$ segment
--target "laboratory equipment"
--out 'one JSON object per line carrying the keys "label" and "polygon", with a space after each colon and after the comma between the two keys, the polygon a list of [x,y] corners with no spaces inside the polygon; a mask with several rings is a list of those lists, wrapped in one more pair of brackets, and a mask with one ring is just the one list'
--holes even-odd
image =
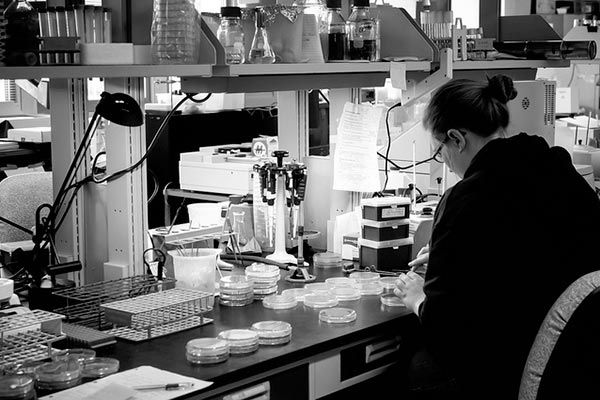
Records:
{"label": "laboratory equipment", "polygon": [[229,357],[229,344],[225,339],[211,338],[197,338],[189,341],[186,345],[186,357],[189,362],[196,364],[214,364],[226,361]]}
{"label": "laboratory equipment", "polygon": [[83,364],[93,361],[96,357],[96,353],[93,349],[77,348],[73,348],[60,351],[52,355],[52,361],[64,361],[73,360]]}
{"label": "laboratory equipment", "polygon": [[104,357],[97,357],[91,361],[87,362],[83,364],[82,376],[85,378],[101,378],[108,375],[118,372],[120,364],[118,360],[114,358]]}
{"label": "laboratory equipment", "polygon": [[371,16],[369,4],[369,0],[354,0],[351,13],[347,21],[349,44],[349,58],[352,60],[357,60],[378,61],[378,53],[377,42],[379,38],[379,23],[377,19]]}
{"label": "laboratory equipment", "polygon": [[304,298],[304,305],[308,307],[317,309],[322,308],[329,308],[334,307],[338,305],[338,300],[336,296],[332,294],[323,295],[321,294],[307,293]]}
{"label": "laboratory equipment", "polygon": [[361,267],[373,267],[380,270],[406,270],[411,259],[412,251],[413,237],[408,238],[384,241],[376,241],[359,238],[359,259]]}
{"label": "laboratory equipment", "polygon": [[346,60],[348,54],[347,44],[348,42],[346,21],[341,13],[341,0],[327,0],[327,15],[326,19],[327,23],[327,37],[326,46],[323,48],[325,60],[330,61]]}
{"label": "laboratory equipment", "polygon": [[6,65],[17,66],[30,66],[39,64],[38,54],[39,48],[39,20],[37,12],[27,0],[13,0],[5,9],[3,15],[6,22],[5,30],[6,36],[4,43],[5,54],[4,59]]}
{"label": "laboratory equipment", "polygon": [[219,304],[226,306],[244,306],[250,304],[254,301],[254,284],[252,279],[246,276],[238,275],[223,276],[219,282],[219,287],[220,291],[219,296]]}
{"label": "laboratory equipment", "polygon": [[36,400],[37,398],[34,385],[36,380],[33,376],[24,374],[14,375],[11,374],[0,377],[0,399],[5,400]]}
{"label": "laboratory equipment", "polygon": [[275,294],[268,296],[263,299],[263,307],[278,310],[288,309],[296,307],[298,303],[297,299],[289,293],[287,294]]}
{"label": "laboratory equipment", "polygon": [[357,317],[357,314],[355,310],[349,308],[337,307],[326,309],[319,311],[319,320],[323,322],[335,324],[349,323],[355,321]]}
{"label": "laboratory equipment", "polygon": [[251,329],[257,332],[259,339],[259,345],[281,345],[290,342],[292,334],[292,326],[288,322],[280,321],[260,321],[252,324]]}
{"label": "laboratory equipment", "polygon": [[257,332],[249,329],[231,329],[220,332],[217,337],[219,339],[226,340],[229,345],[229,351],[230,355],[243,355],[255,352],[259,346],[259,337]]}
{"label": "laboratory equipment", "polygon": [[36,388],[49,391],[63,390],[77,385],[81,383],[82,373],[82,365],[78,362],[74,360],[69,360],[65,361],[54,361],[42,364],[35,369],[36,379]]}
{"label": "laboratory equipment", "polygon": [[221,8],[221,16],[219,28],[217,30],[217,36],[225,51],[225,60],[226,64],[243,64],[245,60],[245,55],[244,34],[241,17],[241,9],[236,6],[226,6]]}
{"label": "laboratory equipment", "polygon": [[255,30],[249,55],[249,62],[255,64],[270,64],[275,62],[275,54],[270,44],[267,31],[265,25],[265,15],[262,8],[259,7],[255,9]]}
{"label": "laboratory equipment", "polygon": [[277,293],[277,287],[280,276],[279,267],[262,263],[254,263],[244,269],[246,277],[253,282],[254,298],[257,299],[263,299],[267,296]]}
{"label": "laboratory equipment", "polygon": [[[192,0],[154,0],[154,4],[151,31],[151,40],[153,63],[158,64],[192,64],[198,62],[201,33],[200,28],[200,15]],[[88,22],[86,19],[86,41],[91,41],[87,31]]]}
{"label": "laboratory equipment", "polygon": [[[278,150],[271,154],[278,159],[276,163],[268,161],[260,165],[255,165],[254,169],[258,174],[260,181],[260,189],[262,200],[268,204],[267,229],[269,236],[269,242],[273,243],[272,230],[273,218],[275,222],[274,252],[266,257],[268,259],[283,263],[297,264],[296,258],[286,252],[285,245],[286,240],[285,217],[285,210],[287,206],[290,210],[289,219],[290,229],[294,238],[298,232],[303,234],[301,207],[305,195],[307,175],[305,165],[298,163],[284,164],[282,159],[288,155],[288,151]],[[302,244],[302,238],[299,238],[299,243]]]}

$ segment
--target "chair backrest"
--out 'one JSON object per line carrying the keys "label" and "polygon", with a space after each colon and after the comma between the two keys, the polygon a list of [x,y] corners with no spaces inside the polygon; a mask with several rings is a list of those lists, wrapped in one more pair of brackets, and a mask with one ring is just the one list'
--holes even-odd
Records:
{"label": "chair backrest", "polygon": [[531,349],[523,373],[519,393],[519,400],[571,399],[586,398],[586,393],[599,393],[600,383],[600,270],[582,276],[567,288],[553,305],[542,323]]}
{"label": "chair backrest", "polygon": [[[42,204],[47,203],[51,204],[53,200],[52,177],[52,172],[33,172],[9,176],[0,182],[0,215],[30,230],[35,224],[35,217],[36,209]],[[11,242],[31,239],[31,235],[7,224],[0,222],[0,243],[5,242]]]}

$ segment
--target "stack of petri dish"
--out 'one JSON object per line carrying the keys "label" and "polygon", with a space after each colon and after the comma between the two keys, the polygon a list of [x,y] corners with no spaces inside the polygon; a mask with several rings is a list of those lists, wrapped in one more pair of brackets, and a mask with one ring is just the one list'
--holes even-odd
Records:
{"label": "stack of petri dish", "polygon": [[305,285],[304,287],[306,291],[307,295],[309,293],[315,294],[326,295],[330,295],[331,293],[332,286],[329,284],[325,282],[318,282],[314,283],[310,283]]}
{"label": "stack of petri dish", "polygon": [[20,375],[12,374],[8,375],[0,376],[0,399],[8,399],[31,400],[37,399],[37,398],[34,386],[34,377],[29,375]]}
{"label": "stack of petri dish", "polygon": [[229,345],[229,351],[230,355],[243,355],[255,352],[258,348],[259,344],[259,337],[257,332],[249,329],[231,329],[219,333],[217,337],[219,339],[226,340]]}
{"label": "stack of petri dish", "polygon": [[355,301],[361,299],[361,292],[359,288],[355,287],[345,287],[341,286],[339,287],[334,287],[332,290],[332,294],[340,301]]}
{"label": "stack of petri dish", "polygon": [[207,337],[205,338],[201,338],[190,340],[186,345],[186,357],[189,362],[196,364],[214,364],[226,361],[229,357],[229,344],[227,340],[216,338]]}
{"label": "stack of petri dish", "polygon": [[403,303],[399,297],[394,294],[394,290],[396,287],[396,283],[399,277],[381,277],[380,282],[382,286],[382,292],[380,296],[380,300],[383,305],[393,307],[405,307],[404,303]]}
{"label": "stack of petri dish", "polygon": [[119,368],[119,362],[116,358],[100,357],[95,357],[94,360],[85,363],[83,366],[82,376],[85,378],[101,378],[112,374],[118,372]]}
{"label": "stack of petri dish", "polygon": [[341,268],[342,264],[342,258],[340,254],[328,252],[324,252],[322,253],[318,253],[313,255],[313,261],[314,267],[321,268]]}
{"label": "stack of petri dish", "polygon": [[303,302],[304,298],[307,293],[306,289],[304,288],[290,288],[292,289],[287,289],[283,290],[281,294],[284,295],[288,295],[294,297],[297,301],[298,302]]}
{"label": "stack of petri dish", "polygon": [[69,359],[65,361],[54,361],[45,363],[39,366],[35,369],[36,379],[36,388],[46,391],[54,391],[66,389],[77,385],[81,383],[82,375],[82,366],[78,361]]}
{"label": "stack of petri dish", "polygon": [[270,295],[276,294],[278,282],[280,278],[280,274],[279,267],[272,265],[261,263],[254,263],[244,269],[246,277],[253,282],[254,288],[254,299],[262,299]]}
{"label": "stack of petri dish", "polygon": [[327,308],[334,307],[338,305],[338,300],[336,296],[330,293],[326,295],[309,293],[305,295],[304,300],[304,305],[311,308]]}
{"label": "stack of petri dish", "polygon": [[350,274],[350,278],[356,282],[356,286],[359,290],[361,295],[380,295],[383,290],[382,284],[380,282],[380,276],[378,273],[370,272],[355,272]]}
{"label": "stack of petri dish", "polygon": [[219,303],[224,306],[245,306],[251,304],[254,300],[254,286],[253,281],[246,276],[242,275],[233,275],[222,277],[219,282],[220,288]]}
{"label": "stack of petri dish", "polygon": [[283,321],[261,321],[253,324],[251,328],[252,330],[257,332],[259,339],[259,345],[266,345],[270,346],[287,344],[291,340],[292,330],[291,324]]}
{"label": "stack of petri dish", "polygon": [[330,309],[321,310],[319,313],[319,320],[323,322],[335,324],[339,324],[348,323],[355,321],[357,317],[357,314],[355,310],[348,308],[339,307],[329,308]]}
{"label": "stack of petri dish", "polygon": [[96,353],[93,349],[79,348],[72,348],[70,349],[65,349],[53,354],[51,357],[53,361],[66,361],[71,360],[84,364],[93,361],[96,357]]}
{"label": "stack of petri dish", "polygon": [[296,297],[288,293],[289,294],[279,294],[281,295],[276,294],[268,296],[263,299],[263,307],[267,308],[279,310],[294,308],[298,302],[296,299]]}
{"label": "stack of petri dish", "polygon": [[326,283],[335,288],[336,287],[356,287],[356,281],[347,277],[333,277],[331,278],[327,278],[325,281]]}

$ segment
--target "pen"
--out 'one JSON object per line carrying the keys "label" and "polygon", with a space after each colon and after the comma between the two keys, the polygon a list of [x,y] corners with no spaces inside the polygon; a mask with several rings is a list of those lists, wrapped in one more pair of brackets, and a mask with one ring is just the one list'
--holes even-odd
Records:
{"label": "pen", "polygon": [[138,390],[172,390],[187,389],[193,387],[195,383],[187,382],[180,383],[172,383],[152,385],[140,386],[133,387],[133,389]]}

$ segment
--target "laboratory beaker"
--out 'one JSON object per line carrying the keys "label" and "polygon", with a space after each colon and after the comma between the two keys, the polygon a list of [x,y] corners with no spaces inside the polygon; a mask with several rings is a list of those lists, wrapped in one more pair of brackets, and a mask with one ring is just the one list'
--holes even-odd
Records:
{"label": "laboratory beaker", "polygon": [[173,258],[173,269],[177,287],[197,290],[206,293],[210,296],[209,303],[211,307],[214,303],[215,282],[217,257],[221,253],[221,249],[199,248],[187,248],[185,249],[172,250],[167,253]]}

